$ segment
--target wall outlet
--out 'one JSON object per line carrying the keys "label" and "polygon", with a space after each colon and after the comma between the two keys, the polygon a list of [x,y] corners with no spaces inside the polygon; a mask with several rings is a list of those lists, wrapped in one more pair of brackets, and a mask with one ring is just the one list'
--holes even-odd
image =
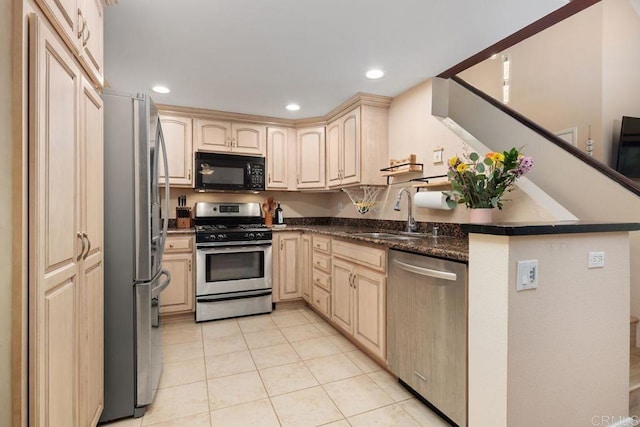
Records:
{"label": "wall outlet", "polygon": [[605,252],[604,252],[598,251],[600,252],[589,252],[588,255],[588,267],[589,269],[596,268],[603,268],[605,264]]}
{"label": "wall outlet", "polygon": [[529,260],[525,261],[518,261],[517,268],[517,291],[522,291],[526,290],[535,289],[538,287],[538,276],[539,272],[538,265],[538,260]]}

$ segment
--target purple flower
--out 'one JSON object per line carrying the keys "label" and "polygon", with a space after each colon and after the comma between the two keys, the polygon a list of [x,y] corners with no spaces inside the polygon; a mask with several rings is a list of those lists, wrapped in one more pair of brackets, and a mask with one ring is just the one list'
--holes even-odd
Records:
{"label": "purple flower", "polygon": [[532,157],[526,156],[524,156],[519,159],[518,169],[517,167],[516,174],[518,177],[523,175],[530,171],[533,166],[534,161]]}

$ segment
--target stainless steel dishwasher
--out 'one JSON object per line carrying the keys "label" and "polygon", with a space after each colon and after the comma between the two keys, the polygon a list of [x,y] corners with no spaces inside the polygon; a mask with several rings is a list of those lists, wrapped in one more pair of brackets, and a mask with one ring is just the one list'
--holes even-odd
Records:
{"label": "stainless steel dishwasher", "polygon": [[390,249],[387,293],[388,297],[387,335],[388,339],[388,361],[390,370],[396,374],[404,385],[410,387],[450,420],[461,426],[467,426],[467,264],[398,251]]}

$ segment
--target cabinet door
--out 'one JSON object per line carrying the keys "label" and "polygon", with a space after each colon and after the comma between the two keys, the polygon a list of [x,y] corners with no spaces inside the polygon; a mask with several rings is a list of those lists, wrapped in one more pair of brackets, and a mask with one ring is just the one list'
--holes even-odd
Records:
{"label": "cabinet door", "polygon": [[267,167],[267,189],[288,189],[288,133],[287,129],[281,128],[269,127],[267,131],[267,153],[266,157]]}
{"label": "cabinet door", "polygon": [[29,194],[30,198],[29,215],[29,335],[30,349],[29,353],[30,379],[29,417],[31,425],[73,426],[77,424],[76,411],[78,375],[78,330],[79,266],[82,240],[77,237],[81,225],[79,215],[80,173],[78,169],[78,136],[79,70],[70,54],[41,18],[33,13],[29,18],[29,31],[30,69],[29,90],[32,95],[29,107]]}
{"label": "cabinet door", "polygon": [[187,312],[193,311],[194,306],[193,302],[194,296],[192,263],[192,253],[166,253],[163,258],[163,268],[167,270],[171,273],[171,283],[162,293],[160,299],[160,313]]}
{"label": "cabinet door", "polygon": [[43,10],[51,19],[54,24],[58,29],[63,37],[66,38],[70,46],[74,46],[76,53],[78,44],[79,16],[78,10],[79,0],[36,0]]}
{"label": "cabinet door", "polygon": [[[193,159],[192,150],[192,119],[178,116],[161,115],[161,123],[167,151],[170,185],[174,186],[193,187],[192,170]],[[159,162],[160,183],[165,184],[165,174],[163,162]]]}
{"label": "cabinet door", "polygon": [[265,126],[260,125],[238,124],[234,123],[232,126],[232,138],[231,143],[233,152],[238,154],[259,155],[264,155],[265,140],[265,136],[266,130]]}
{"label": "cabinet door", "polygon": [[305,301],[309,302],[311,298],[312,270],[312,245],[311,241],[312,241],[311,235],[307,234],[303,234],[301,237],[301,280],[302,296]]}
{"label": "cabinet door", "polygon": [[78,15],[79,19],[79,41],[81,48],[81,60],[87,68],[96,84],[103,85],[103,47],[104,43],[103,14],[103,5],[102,0],[82,0]]}
{"label": "cabinet door", "polygon": [[371,351],[382,359],[386,359],[386,278],[385,274],[380,273],[357,266],[355,270],[354,291],[354,338]]}
{"label": "cabinet door", "polygon": [[360,169],[360,153],[361,145],[360,122],[360,106],[354,110],[341,118],[341,153],[342,157],[341,166],[341,184],[344,185],[359,183],[361,180]]}
{"label": "cabinet door", "polygon": [[353,334],[353,293],[352,289],[353,271],[353,264],[338,259],[334,259],[332,265],[332,274],[331,278],[332,282],[331,299],[331,320],[341,328],[350,334]]}
{"label": "cabinet door", "polygon": [[194,122],[195,131],[194,129],[195,142],[197,150],[201,151],[218,152],[229,152],[232,150],[231,143],[231,124],[227,122],[215,121],[210,120],[196,119]]}
{"label": "cabinet door", "polygon": [[88,257],[82,265],[82,273],[80,282],[79,303],[80,318],[79,355],[79,405],[80,411],[79,426],[93,426],[97,425],[104,406],[104,314],[103,310],[104,304],[103,269],[102,254],[95,254]]}
{"label": "cabinet door", "polygon": [[341,120],[337,120],[328,124],[326,131],[326,142],[327,184],[330,188],[341,184],[342,174],[342,150],[341,137],[342,131]]}
{"label": "cabinet door", "polygon": [[300,263],[298,257],[300,246],[301,233],[297,232],[286,232],[279,236],[280,253],[279,254],[279,300],[284,300],[300,298],[302,295],[302,290],[300,284]]}
{"label": "cabinet door", "polygon": [[325,188],[325,139],[324,126],[315,128],[299,129],[297,133],[297,142],[298,147],[297,151],[298,159],[297,188]]}
{"label": "cabinet door", "polygon": [[79,425],[96,425],[102,412],[104,403],[103,394],[104,349],[103,320],[104,293],[103,284],[103,128],[103,117],[102,100],[90,83],[83,77],[80,101],[80,141],[81,201],[80,206],[81,228],[86,235],[87,248],[83,257],[79,285],[78,311],[80,320],[79,349]]}

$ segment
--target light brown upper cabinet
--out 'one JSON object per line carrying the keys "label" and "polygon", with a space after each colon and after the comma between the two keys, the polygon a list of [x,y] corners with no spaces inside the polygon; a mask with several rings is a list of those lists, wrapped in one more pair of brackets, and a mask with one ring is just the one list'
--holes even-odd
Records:
{"label": "light brown upper cabinet", "polygon": [[197,151],[203,151],[255,155],[259,156],[264,155],[265,149],[265,142],[266,126],[240,123],[232,123],[223,121],[219,121],[200,119],[195,119],[194,125],[196,129],[194,133]]}
{"label": "light brown upper cabinet", "polygon": [[[165,115],[161,115],[160,119],[166,146],[169,171],[170,185],[180,187],[193,187],[193,177],[192,170],[193,166],[192,133],[192,119],[187,117]],[[165,174],[163,162],[159,162],[160,183],[165,185]]]}
{"label": "light brown upper cabinet", "polygon": [[329,123],[327,127],[327,186],[332,187],[356,183],[360,183],[360,166],[361,162],[360,143],[360,108],[358,107],[345,115]]}
{"label": "light brown upper cabinet", "polygon": [[78,15],[80,22],[78,32],[78,41],[80,45],[80,59],[83,64],[89,73],[96,79],[101,87],[103,83],[103,39],[104,35],[103,22],[103,4],[102,0],[79,0],[80,6]]}
{"label": "light brown upper cabinet", "polygon": [[377,185],[385,185],[385,180],[380,175],[380,169],[388,166],[388,123],[388,112],[387,108],[364,105],[356,108],[330,122],[327,126],[327,187],[334,187],[348,186],[356,184]]}
{"label": "light brown upper cabinet", "polygon": [[298,189],[322,189],[326,187],[325,178],[325,127],[313,127],[311,128],[301,128],[297,130],[297,155],[298,159],[297,166],[297,180],[296,184]]}
{"label": "light brown upper cabinet", "polygon": [[288,174],[288,162],[289,164],[288,145],[289,141],[288,136],[289,131],[285,128],[275,127],[269,127],[267,130],[267,151],[266,155],[267,171],[267,176],[266,189],[288,189],[289,185]]}
{"label": "light brown upper cabinet", "polygon": [[99,86],[103,86],[103,32],[103,4],[101,0],[35,0],[49,18],[58,32],[88,73],[94,83]]}

